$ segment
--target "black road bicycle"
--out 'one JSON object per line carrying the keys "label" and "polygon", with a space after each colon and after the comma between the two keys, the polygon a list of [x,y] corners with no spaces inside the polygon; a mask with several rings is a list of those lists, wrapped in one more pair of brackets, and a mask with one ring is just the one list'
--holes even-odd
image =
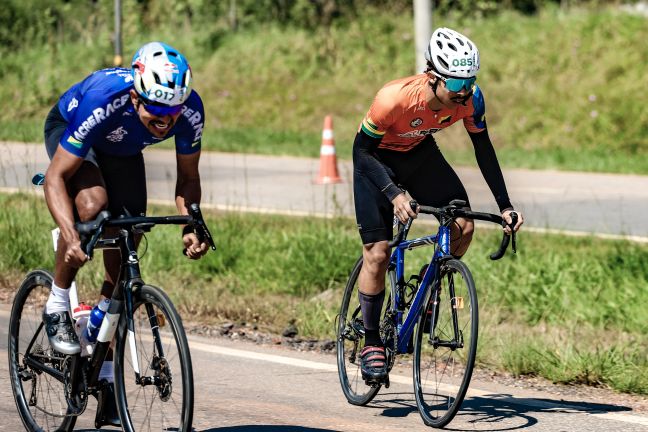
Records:
{"label": "black road bicycle", "polygon": [[[390,245],[393,249],[386,276],[386,291],[380,327],[381,337],[386,348],[388,370],[394,366],[396,355],[413,353],[414,390],[418,409],[426,426],[443,427],[452,420],[462,403],[469,385],[476,356],[478,332],[478,304],[474,281],[468,266],[450,254],[450,226],[460,217],[486,221],[505,225],[500,215],[465,210],[466,202],[454,199],[449,206],[441,208],[419,206],[412,200],[412,208],[423,214],[434,214],[440,221],[438,233],[406,241],[413,219],[401,225]],[[364,345],[364,325],[358,298],[358,277],[363,264],[361,256],[353,268],[345,289],[337,324],[337,362],[340,382],[347,401],[355,405],[365,405],[373,399],[383,384],[365,385],[361,375],[359,354]],[[423,265],[419,273],[405,280],[405,251],[427,246],[435,246],[431,261]],[[501,259],[512,237],[512,248],[515,253],[515,233],[511,236],[504,235],[499,250],[489,257],[494,260]],[[517,221],[517,214],[513,212],[511,229]],[[388,379],[383,385],[389,388]]]}
{"label": "black road bicycle", "polygon": [[[94,221],[76,224],[86,253],[91,258],[95,249],[115,248],[121,251],[121,276],[104,319],[91,357],[63,355],[50,348],[42,319],[42,314],[53,280],[52,274],[44,270],[36,270],[29,273],[16,293],[9,322],[9,371],[14,397],[21,418],[27,431],[71,431],[77,419],[85,410],[90,395],[96,395],[103,382],[97,378],[114,336],[114,360],[115,396],[123,431],[191,431],[192,425],[194,396],[191,357],[181,319],[169,298],[160,288],[146,284],[141,277],[135,237],[159,224],[188,224],[200,238],[215,249],[215,245],[198,206],[193,203],[188,216],[144,217],[123,217],[112,219],[105,210]],[[118,235],[113,238],[103,238],[106,227],[118,227]]]}

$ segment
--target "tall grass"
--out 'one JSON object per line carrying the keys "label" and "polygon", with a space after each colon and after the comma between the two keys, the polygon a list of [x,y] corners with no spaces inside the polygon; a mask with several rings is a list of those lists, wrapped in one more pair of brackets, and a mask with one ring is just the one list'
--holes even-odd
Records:
{"label": "tall grass", "polygon": [[[642,245],[625,242],[524,233],[519,235],[519,252],[494,263],[486,257],[498,245],[500,234],[495,230],[479,230],[465,259],[475,277],[480,305],[480,338],[478,360],[481,366],[523,375],[540,375],[559,382],[607,386],[623,391],[648,395],[648,329],[645,317],[645,300],[648,296],[648,272],[643,264],[648,260],[648,250]],[[277,332],[294,319],[302,337],[334,338],[334,323],[346,278],[361,249],[354,222],[349,219],[328,220],[228,213],[207,213],[207,219],[219,249],[194,263],[181,256],[180,232],[177,227],[162,226],[154,228],[140,248],[142,270],[145,281],[164,287],[187,321],[220,322],[227,320],[254,322],[263,329]],[[19,195],[0,195],[0,284],[14,287],[21,275],[33,268],[53,268],[49,227],[53,225],[43,200],[34,197]],[[103,273],[99,259],[82,269],[78,279],[84,298],[94,299]],[[417,273],[421,265],[430,258],[432,250],[424,248],[407,253],[407,273]],[[175,209],[156,207],[150,211],[158,215],[175,213]],[[417,222],[414,234],[430,231],[434,227]]]}
{"label": "tall grass", "polygon": [[[482,65],[478,81],[485,94],[489,130],[504,167],[550,168],[648,174],[648,118],[648,112],[640,100],[643,66],[648,60],[643,41],[648,38],[648,26],[644,17],[625,14],[611,8],[563,9],[547,6],[534,16],[507,11],[484,18],[464,19],[458,16],[435,16],[435,25],[453,27],[471,37],[480,46]],[[336,21],[331,27],[300,28],[270,24],[248,26],[238,32],[217,33],[217,37],[207,37],[212,29],[184,27],[182,32],[161,28],[127,35],[124,52],[131,53],[143,42],[157,38],[170,42],[186,53],[194,68],[195,86],[205,101],[207,120],[204,138],[205,148],[213,150],[318,156],[323,117],[330,113],[334,117],[338,156],[350,158],[352,139],[377,90],[386,82],[415,72],[411,17],[367,7],[360,18],[350,22]],[[42,122],[49,108],[68,86],[86,76],[92,70],[110,65],[112,52],[107,35],[67,45],[34,46],[2,55],[0,97],[9,102],[0,113],[0,139],[42,140]],[[472,148],[461,125],[438,134],[440,145],[453,162],[475,164]]]}

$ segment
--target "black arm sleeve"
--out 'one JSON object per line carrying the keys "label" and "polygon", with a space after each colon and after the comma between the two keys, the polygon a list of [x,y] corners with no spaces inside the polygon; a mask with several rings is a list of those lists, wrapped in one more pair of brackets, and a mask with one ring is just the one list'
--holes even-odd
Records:
{"label": "black arm sleeve", "polygon": [[477,161],[481,171],[488,185],[491,190],[499,207],[500,211],[513,208],[510,201],[500,166],[498,162],[497,157],[487,131],[486,128],[484,131],[476,133],[468,133],[471,139],[473,144]]}
{"label": "black arm sleeve", "polygon": [[354,141],[353,152],[354,170],[365,176],[382,191],[390,201],[403,192],[393,182],[388,173],[388,170],[381,161],[377,159],[374,153],[380,143],[381,139],[372,137],[361,130],[357,134]]}

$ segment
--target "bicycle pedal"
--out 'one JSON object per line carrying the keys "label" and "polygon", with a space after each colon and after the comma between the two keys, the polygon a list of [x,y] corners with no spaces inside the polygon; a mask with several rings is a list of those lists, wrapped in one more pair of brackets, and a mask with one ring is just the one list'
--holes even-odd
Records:
{"label": "bicycle pedal", "polygon": [[365,378],[363,377],[365,384],[370,387],[375,388],[379,387],[383,385],[384,381],[383,379],[373,377],[369,377]]}

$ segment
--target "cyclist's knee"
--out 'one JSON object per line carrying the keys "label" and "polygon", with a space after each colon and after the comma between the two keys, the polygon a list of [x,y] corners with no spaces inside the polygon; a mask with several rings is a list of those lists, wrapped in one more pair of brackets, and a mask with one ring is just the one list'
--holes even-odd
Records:
{"label": "cyclist's knee", "polygon": [[456,225],[451,228],[451,254],[459,258],[465,254],[469,247],[474,233],[474,221],[471,219],[467,219],[459,218]]}
{"label": "cyclist's knee", "polygon": [[456,220],[457,224],[454,224],[451,228],[451,237],[453,241],[458,240],[470,240],[474,232],[474,221],[471,219],[458,218]]}
{"label": "cyclist's knee", "polygon": [[462,227],[462,237],[468,244],[471,241],[474,233],[474,223],[471,219],[470,221]]}
{"label": "cyclist's knee", "polygon": [[379,274],[385,272],[389,261],[390,254],[389,253],[390,251],[387,240],[381,242],[371,243],[363,246],[363,267],[371,273]]}
{"label": "cyclist's knee", "polygon": [[88,221],[93,219],[103,210],[107,209],[107,200],[99,194],[79,194],[75,202],[78,214],[81,221]]}

